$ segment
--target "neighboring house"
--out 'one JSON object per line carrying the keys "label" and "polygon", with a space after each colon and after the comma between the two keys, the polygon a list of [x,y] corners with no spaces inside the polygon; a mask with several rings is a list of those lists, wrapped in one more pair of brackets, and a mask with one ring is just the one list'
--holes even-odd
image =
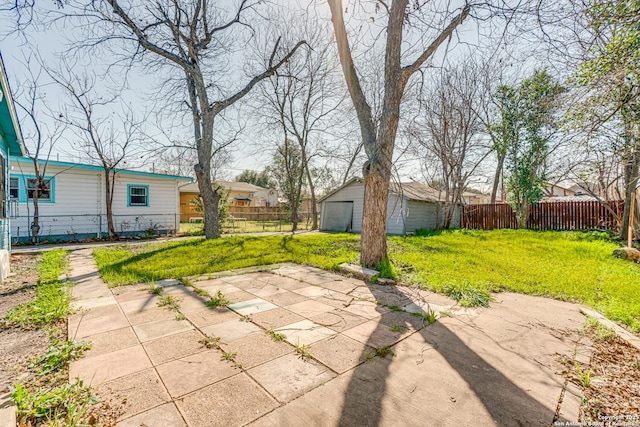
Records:
{"label": "neighboring house", "polygon": [[[423,184],[415,182],[410,182],[398,185],[392,183],[387,208],[387,233],[401,235],[414,232],[418,229],[435,229],[442,226],[444,200],[440,192]],[[343,185],[327,194],[319,200],[321,209],[320,220],[320,230],[327,231],[344,231],[361,232],[364,200],[364,181],[360,178],[352,178]],[[457,207],[452,226],[460,227],[460,209]]]}
{"label": "neighboring house", "polygon": [[466,205],[470,205],[491,204],[491,194],[486,194],[471,192],[463,192],[462,197],[462,202]]}
{"label": "neighboring house", "polygon": [[553,197],[562,197],[575,196],[577,192],[569,188],[564,187],[557,184],[545,183],[543,190],[544,194],[543,199]]}
{"label": "neighboring house", "polygon": [[[267,189],[248,183],[240,182],[216,181],[216,183],[224,188],[228,191],[227,200],[229,206],[242,207],[279,207],[277,190]],[[193,200],[198,198],[200,194],[197,182],[180,186],[180,205],[181,219],[184,223],[195,219],[199,220],[203,218],[203,213],[198,211],[198,204]]]}
{"label": "neighboring house", "polygon": [[[53,241],[108,237],[104,181],[104,169],[99,166],[56,161],[39,160],[42,169],[46,163],[45,177],[48,188],[38,190],[40,239]],[[117,170],[112,207],[115,231],[123,236],[162,234],[178,231],[179,226],[179,184],[192,179],[187,177],[159,174],[128,170]],[[30,225],[33,219],[33,198],[35,179],[32,160],[24,157],[10,157],[10,192],[12,203],[11,213],[12,219],[11,228],[13,241],[28,242],[30,238]]]}
{"label": "neighboring house", "polygon": [[0,281],[4,280],[10,272],[9,255],[11,248],[9,209],[9,183],[8,173],[9,167],[8,160],[10,155],[25,155],[21,133],[1,55],[0,57]]}

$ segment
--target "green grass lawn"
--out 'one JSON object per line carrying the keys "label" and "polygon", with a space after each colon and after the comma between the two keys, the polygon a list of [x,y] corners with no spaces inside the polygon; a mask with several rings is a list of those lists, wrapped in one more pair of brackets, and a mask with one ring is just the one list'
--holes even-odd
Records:
{"label": "green grass lawn", "polygon": [[[454,230],[427,236],[389,237],[390,257],[401,280],[437,291],[442,291],[447,285],[464,286],[490,291],[506,290],[534,295],[546,296],[568,301],[582,302],[599,310],[608,317],[627,325],[635,331],[640,331],[640,266],[610,257],[617,245],[599,234],[559,232],[541,232],[512,230],[478,231]],[[236,268],[281,262],[305,263],[327,269],[335,269],[341,262],[358,260],[358,236],[345,234],[323,235],[316,234],[299,236],[229,237],[213,241],[202,240],[127,247],[96,249],[94,253],[103,277],[112,286],[172,277],[181,277]]]}

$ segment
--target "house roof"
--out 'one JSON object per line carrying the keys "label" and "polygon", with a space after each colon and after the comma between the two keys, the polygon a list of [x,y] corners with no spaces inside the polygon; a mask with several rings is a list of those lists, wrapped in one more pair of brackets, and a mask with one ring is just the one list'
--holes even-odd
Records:
{"label": "house roof", "polygon": [[[37,161],[41,166],[46,164],[49,166],[60,167],[68,169],[76,169],[100,171],[105,171],[101,166],[68,162],[40,159]],[[143,176],[153,178],[158,178],[171,179],[181,181],[191,181],[193,178],[182,176],[172,175],[155,173],[121,169],[116,169],[116,173],[122,175],[130,175]],[[32,164],[32,159],[24,157],[11,156],[9,161],[20,164]]]}
{"label": "house roof", "polygon": [[410,200],[432,202],[444,202],[445,200],[444,193],[426,185],[418,182],[412,181],[413,182],[391,183],[390,190],[395,193],[402,195]]}
{"label": "house roof", "polygon": [[[442,202],[446,200],[443,193],[424,184],[413,181],[415,182],[390,183],[390,191],[396,194],[400,194],[410,200],[433,202]],[[322,202],[329,197],[342,189],[355,182],[362,183],[364,179],[357,177],[353,177],[347,181],[341,186],[331,191],[321,198],[318,202]]]}
{"label": "house roof", "polygon": [[0,137],[5,143],[10,154],[19,155],[24,155],[25,153],[21,131],[17,117],[13,100],[3,61],[0,54]]}
{"label": "house roof", "polygon": [[564,202],[587,201],[597,201],[597,198],[589,195],[573,195],[569,196],[555,196],[549,197],[542,199],[546,202]]}
{"label": "house roof", "polygon": [[[258,191],[269,190],[262,187],[257,186],[249,183],[241,182],[219,181],[214,181],[219,185],[223,187],[228,190],[243,192],[256,192]],[[189,193],[199,193],[198,183],[192,183],[184,185],[179,188],[180,192]]]}

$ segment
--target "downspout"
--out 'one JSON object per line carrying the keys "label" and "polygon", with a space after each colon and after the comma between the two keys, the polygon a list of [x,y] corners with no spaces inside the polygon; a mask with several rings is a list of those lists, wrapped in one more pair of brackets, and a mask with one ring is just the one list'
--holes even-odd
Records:
{"label": "downspout", "polygon": [[102,238],[102,228],[103,208],[103,204],[102,187],[101,180],[102,182],[102,177],[101,173],[97,173],[98,181],[97,179],[98,191],[97,190],[98,198],[97,202],[98,212],[98,227],[97,238],[100,239]]}

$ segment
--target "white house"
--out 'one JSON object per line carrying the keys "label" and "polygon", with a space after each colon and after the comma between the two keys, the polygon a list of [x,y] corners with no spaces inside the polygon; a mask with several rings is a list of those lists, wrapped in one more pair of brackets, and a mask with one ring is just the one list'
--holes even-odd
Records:
{"label": "white house", "polygon": [[4,66],[1,55],[0,57],[0,281],[4,280],[10,272],[9,254],[11,249],[10,230],[10,222],[8,204],[9,195],[8,182],[8,173],[9,165],[8,160],[10,155],[24,155],[24,147],[21,132]]}
{"label": "white house", "polygon": [[[390,190],[387,208],[387,233],[401,235],[414,232],[418,229],[435,229],[441,227],[443,222],[443,197],[438,191],[423,184],[415,182],[392,184]],[[361,232],[364,200],[364,181],[360,178],[352,178],[343,185],[324,196],[319,201],[321,207],[320,222],[320,230],[327,231],[343,231]],[[460,227],[460,210],[457,206],[452,225],[454,227]]]}
{"label": "white house", "polygon": [[[39,190],[38,199],[39,210],[40,240],[72,240],[108,237],[104,181],[104,170],[98,166],[65,162],[39,160],[41,169],[46,164],[45,176],[47,188]],[[192,179],[185,177],[119,169],[116,174],[112,208],[115,230],[122,236],[131,236],[147,234],[164,234],[178,230],[180,217],[179,212],[179,185]],[[33,219],[33,198],[35,179],[32,160],[24,157],[11,157],[9,191],[10,195],[11,233],[13,241],[30,242],[30,229]]]}

